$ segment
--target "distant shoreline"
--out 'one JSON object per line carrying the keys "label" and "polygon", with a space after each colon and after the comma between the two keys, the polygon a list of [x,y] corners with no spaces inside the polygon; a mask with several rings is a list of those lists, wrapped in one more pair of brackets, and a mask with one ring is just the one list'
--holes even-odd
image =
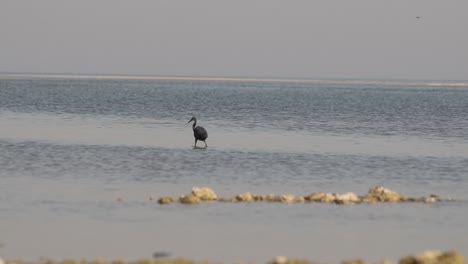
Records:
{"label": "distant shoreline", "polygon": [[201,77],[167,76],[149,76],[127,75],[113,75],[67,74],[42,74],[20,73],[0,73],[0,80],[11,79],[84,79],[107,80],[148,80],[171,81],[183,81],[206,82],[235,82],[258,83],[289,83],[312,84],[350,85],[377,85],[400,86],[433,86],[437,87],[441,86],[458,87],[468,87],[468,81],[402,81],[380,80],[354,80],[312,79],[305,79],[263,78],[222,77]]}

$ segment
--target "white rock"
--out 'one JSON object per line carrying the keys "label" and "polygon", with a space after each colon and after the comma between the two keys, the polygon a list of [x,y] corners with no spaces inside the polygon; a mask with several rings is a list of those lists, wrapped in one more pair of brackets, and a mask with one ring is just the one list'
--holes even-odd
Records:
{"label": "white rock", "polygon": [[427,203],[433,203],[437,201],[434,197],[428,197],[424,199],[424,202]]}
{"label": "white rock", "polygon": [[337,196],[337,200],[339,200],[351,202],[357,202],[359,201],[359,197],[354,193],[350,192],[343,194]]}
{"label": "white rock", "polygon": [[192,190],[192,194],[197,197],[201,200],[209,201],[218,199],[216,194],[212,189],[205,187],[200,187],[202,188],[197,187],[193,187]]}
{"label": "white rock", "polygon": [[282,264],[287,263],[288,260],[287,257],[283,256],[278,256],[270,263],[275,264]]}

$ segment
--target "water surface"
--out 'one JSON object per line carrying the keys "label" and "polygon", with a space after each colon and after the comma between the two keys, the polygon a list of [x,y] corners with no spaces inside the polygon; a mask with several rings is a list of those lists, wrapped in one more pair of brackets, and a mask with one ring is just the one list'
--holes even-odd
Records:
{"label": "water surface", "polygon": [[[0,243],[5,244],[0,253],[5,258],[37,259],[42,256],[56,258],[149,258],[154,251],[168,251],[174,256],[225,261],[265,261],[278,255],[337,262],[345,258],[360,257],[371,261],[386,258],[394,259],[403,255],[429,249],[454,249],[468,255],[467,203],[371,205],[345,206],[314,204],[287,205],[281,204],[235,204],[215,203],[189,207],[176,204],[161,207],[154,200],[163,195],[176,196],[190,191],[192,186],[210,186],[221,196],[228,197],[244,192],[304,195],[316,191],[365,193],[370,186],[381,185],[411,196],[436,194],[468,200],[468,89],[462,85],[388,82],[285,82],[236,80],[166,80],[78,78],[0,78]],[[207,150],[193,149],[192,127],[186,122],[195,114],[209,133]]]}

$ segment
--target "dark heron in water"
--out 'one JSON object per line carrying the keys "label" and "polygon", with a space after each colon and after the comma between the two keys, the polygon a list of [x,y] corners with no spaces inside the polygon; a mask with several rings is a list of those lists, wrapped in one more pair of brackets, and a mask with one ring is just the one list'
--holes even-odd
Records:
{"label": "dark heron in water", "polygon": [[207,147],[206,140],[208,136],[208,134],[206,130],[202,127],[200,126],[196,126],[197,122],[197,118],[193,117],[187,122],[189,123],[193,121],[194,121],[193,125],[193,129],[195,140],[195,145],[194,147],[196,148],[197,141],[199,140],[204,142],[205,144],[205,148]]}

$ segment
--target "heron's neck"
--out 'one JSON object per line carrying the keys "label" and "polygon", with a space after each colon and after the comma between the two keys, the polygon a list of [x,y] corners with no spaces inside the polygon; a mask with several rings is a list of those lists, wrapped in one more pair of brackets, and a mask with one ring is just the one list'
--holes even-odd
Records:
{"label": "heron's neck", "polygon": [[197,122],[195,119],[192,127],[193,127],[193,131],[195,129]]}

